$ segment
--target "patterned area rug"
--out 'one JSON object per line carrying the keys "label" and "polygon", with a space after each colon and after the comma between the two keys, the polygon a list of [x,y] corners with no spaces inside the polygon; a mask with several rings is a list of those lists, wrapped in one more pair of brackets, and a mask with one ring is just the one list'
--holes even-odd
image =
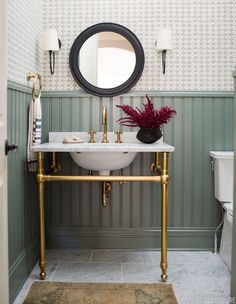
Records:
{"label": "patterned area rug", "polygon": [[80,283],[46,282],[34,282],[23,304],[78,304],[153,304],[178,304],[171,284],[110,284]]}

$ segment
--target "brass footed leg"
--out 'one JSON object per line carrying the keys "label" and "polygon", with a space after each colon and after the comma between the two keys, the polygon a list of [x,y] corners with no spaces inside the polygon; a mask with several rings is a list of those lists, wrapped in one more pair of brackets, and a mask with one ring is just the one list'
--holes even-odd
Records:
{"label": "brass footed leg", "polygon": [[163,152],[163,156],[162,163],[163,164],[162,169],[161,190],[161,261],[160,265],[162,273],[161,278],[163,282],[166,282],[168,277],[167,274],[167,266],[168,268],[167,259],[167,214],[168,194],[168,185],[169,181],[168,170],[168,161],[169,153],[165,152]]}
{"label": "brass footed leg", "polygon": [[44,181],[43,176],[44,172],[43,165],[44,153],[40,152],[37,153],[38,163],[38,173],[37,177],[38,187],[39,209],[39,259],[40,275],[40,279],[43,280],[46,278],[46,273],[45,271],[46,267],[45,246],[45,233],[44,202]]}
{"label": "brass footed leg", "polygon": [[39,275],[41,280],[44,280],[46,277],[46,270],[45,272],[46,268],[46,261],[39,261],[40,273]]}

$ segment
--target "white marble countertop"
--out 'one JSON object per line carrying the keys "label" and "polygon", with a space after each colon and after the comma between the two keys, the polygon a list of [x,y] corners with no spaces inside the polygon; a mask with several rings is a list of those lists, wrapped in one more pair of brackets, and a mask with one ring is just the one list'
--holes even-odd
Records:
{"label": "white marble countertop", "polygon": [[140,143],[123,143],[119,144],[111,143],[104,144],[100,143],[89,144],[89,143],[68,144],[60,143],[45,143],[32,147],[32,151],[37,152],[174,152],[174,147],[164,143],[144,144]]}
{"label": "white marble countertop", "polygon": [[[121,136],[123,143],[115,143],[115,136],[113,132],[108,132],[108,137],[109,143],[101,143],[101,139],[102,133],[98,132],[95,137],[96,143],[88,143],[87,134],[86,132],[49,132],[49,142],[33,146],[31,151],[38,152],[172,152],[176,149],[172,146],[165,143],[164,144],[162,139],[152,144],[145,144],[141,142],[136,139],[136,132],[124,132]],[[63,143],[63,139],[67,136],[76,136],[85,141],[82,143],[77,143],[67,144]]]}

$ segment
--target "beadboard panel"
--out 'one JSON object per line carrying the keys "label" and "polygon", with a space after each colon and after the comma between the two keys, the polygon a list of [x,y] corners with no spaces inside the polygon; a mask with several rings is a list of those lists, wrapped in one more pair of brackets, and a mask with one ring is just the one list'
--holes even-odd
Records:
{"label": "beadboard panel", "polygon": [[[168,143],[174,145],[177,150],[170,156],[170,168],[171,180],[169,192],[169,208],[168,217],[169,227],[178,230],[178,247],[175,242],[170,242],[173,248],[191,248],[195,241],[197,248],[211,248],[213,244],[212,238],[214,229],[219,222],[219,207],[213,196],[213,177],[209,155],[209,150],[232,150],[233,130],[233,94],[228,92],[159,92],[148,92],[154,101],[156,108],[166,104],[176,109],[177,115],[164,129],[164,140]],[[104,209],[101,204],[101,186],[97,183],[69,183],[63,182],[47,184],[47,243],[49,247],[97,247],[143,247],[155,242],[155,237],[148,244],[141,235],[139,239],[133,230],[142,229],[152,238],[151,231],[156,231],[157,239],[160,225],[160,184],[155,185],[151,183],[127,183],[123,185],[113,183],[109,206]],[[45,92],[43,100],[43,140],[47,141],[48,131],[85,131],[91,130],[101,131],[101,114],[102,106],[106,105],[108,109],[108,131],[114,131],[119,128],[116,121],[122,113],[114,105],[124,103],[139,107],[145,101],[145,94],[141,92],[130,93],[119,97],[111,98],[100,98],[77,92]],[[131,165],[123,170],[123,175],[148,174],[153,155],[147,153],[139,154]],[[62,174],[89,174],[86,170],[80,168],[75,165],[69,155],[61,153],[57,157],[62,166]],[[120,232],[120,236],[116,242],[110,242],[110,235],[106,236],[110,228]],[[210,235],[207,240],[202,237],[202,228]],[[86,236],[74,232],[80,229],[86,229]],[[192,236],[188,239],[183,237],[187,230]],[[100,242],[95,241],[98,231]],[[122,126],[121,130],[131,130]],[[66,226],[66,235],[63,231]]]}
{"label": "beadboard panel", "polygon": [[12,302],[21,287],[31,271],[37,260],[37,243],[38,225],[37,212],[36,189],[35,175],[28,173],[26,161],[27,141],[27,129],[28,119],[27,114],[31,96],[31,91],[25,87],[19,86],[9,82],[8,86],[7,121],[7,130],[9,143],[14,143],[18,144],[18,149],[16,153],[12,152],[8,154],[8,198],[9,230],[9,263],[10,297]]}

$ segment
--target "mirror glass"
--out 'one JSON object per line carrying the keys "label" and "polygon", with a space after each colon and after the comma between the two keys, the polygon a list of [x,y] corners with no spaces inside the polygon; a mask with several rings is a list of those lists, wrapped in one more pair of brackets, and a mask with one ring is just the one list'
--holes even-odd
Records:
{"label": "mirror glass", "polygon": [[79,53],[78,64],[82,75],[88,82],[97,87],[105,89],[112,88],[119,86],[129,79],[134,71],[136,62],[136,57],[134,49],[130,42],[123,36],[117,33],[108,31],[104,31],[95,34],[88,38],[83,44]]}

